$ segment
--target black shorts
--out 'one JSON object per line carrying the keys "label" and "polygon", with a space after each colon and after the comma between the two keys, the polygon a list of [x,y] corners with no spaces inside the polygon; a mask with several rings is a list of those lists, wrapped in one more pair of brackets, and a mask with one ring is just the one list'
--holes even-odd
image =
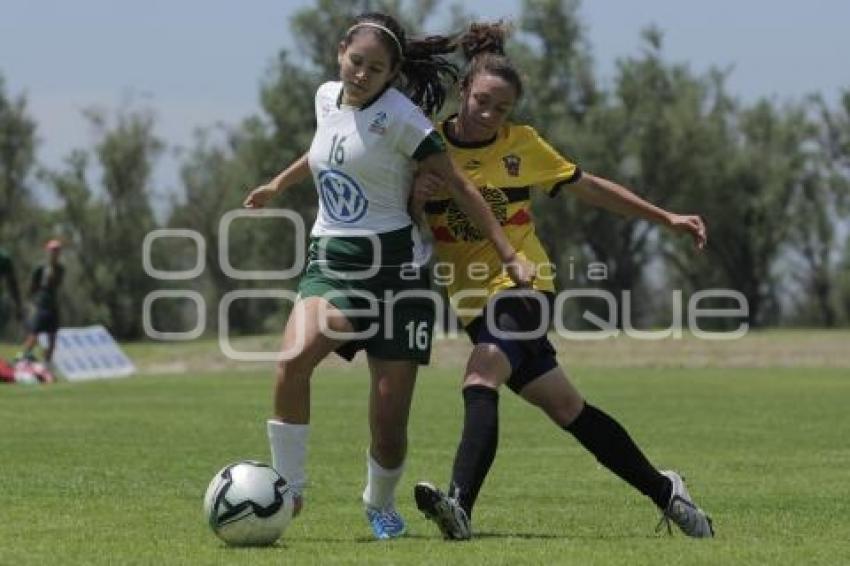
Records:
{"label": "black shorts", "polygon": [[491,297],[482,314],[464,328],[474,344],[485,343],[496,345],[507,357],[511,365],[512,371],[506,385],[516,393],[538,377],[557,367],[556,351],[546,335],[550,326],[554,300],[553,293],[532,290],[511,289],[502,291]]}
{"label": "black shorts", "polygon": [[53,334],[59,331],[59,315],[57,310],[42,308],[37,308],[28,325],[30,332],[34,334],[45,333]]}

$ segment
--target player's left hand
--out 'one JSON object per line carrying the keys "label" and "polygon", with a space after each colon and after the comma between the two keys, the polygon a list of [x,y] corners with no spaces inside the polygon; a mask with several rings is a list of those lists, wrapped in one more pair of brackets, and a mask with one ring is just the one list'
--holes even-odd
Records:
{"label": "player's left hand", "polygon": [[697,215],[681,215],[673,214],[670,219],[670,228],[676,231],[690,234],[698,250],[703,250],[707,242],[707,232],[705,224],[702,218]]}
{"label": "player's left hand", "polygon": [[445,183],[441,176],[432,172],[419,173],[415,178],[410,197],[409,208],[411,215],[415,218],[421,214],[427,201],[433,197]]}

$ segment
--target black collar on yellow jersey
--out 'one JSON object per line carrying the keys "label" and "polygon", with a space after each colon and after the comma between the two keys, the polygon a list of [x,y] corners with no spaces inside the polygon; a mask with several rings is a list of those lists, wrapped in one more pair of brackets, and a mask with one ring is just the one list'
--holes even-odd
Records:
{"label": "black collar on yellow jersey", "polygon": [[453,114],[444,120],[442,126],[443,133],[446,139],[451,145],[462,148],[467,148],[472,149],[485,147],[495,142],[498,136],[498,133],[488,140],[477,142],[467,142],[457,139],[453,134],[454,127],[453,123],[456,122],[458,114]]}

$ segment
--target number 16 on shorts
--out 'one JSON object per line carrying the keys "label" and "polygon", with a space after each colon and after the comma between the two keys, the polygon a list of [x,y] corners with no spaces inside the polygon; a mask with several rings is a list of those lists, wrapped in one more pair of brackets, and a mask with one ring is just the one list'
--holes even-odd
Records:
{"label": "number 16 on shorts", "polygon": [[404,326],[407,333],[408,343],[409,350],[428,351],[430,342],[431,334],[430,321],[426,320],[415,321],[411,320]]}

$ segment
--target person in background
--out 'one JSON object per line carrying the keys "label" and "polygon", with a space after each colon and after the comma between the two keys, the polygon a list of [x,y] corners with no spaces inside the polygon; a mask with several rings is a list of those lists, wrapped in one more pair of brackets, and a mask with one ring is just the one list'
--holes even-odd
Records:
{"label": "person in background", "polygon": [[59,291],[64,275],[64,268],[59,260],[62,248],[62,242],[56,239],[51,239],[44,245],[48,258],[47,262],[36,267],[32,275],[30,289],[30,294],[35,310],[28,324],[28,335],[24,342],[21,357],[32,359],[32,351],[36,344],[39,334],[44,333],[48,334],[48,344],[44,354],[44,360],[47,364],[51,363],[55,345],[56,337],[59,327]]}

